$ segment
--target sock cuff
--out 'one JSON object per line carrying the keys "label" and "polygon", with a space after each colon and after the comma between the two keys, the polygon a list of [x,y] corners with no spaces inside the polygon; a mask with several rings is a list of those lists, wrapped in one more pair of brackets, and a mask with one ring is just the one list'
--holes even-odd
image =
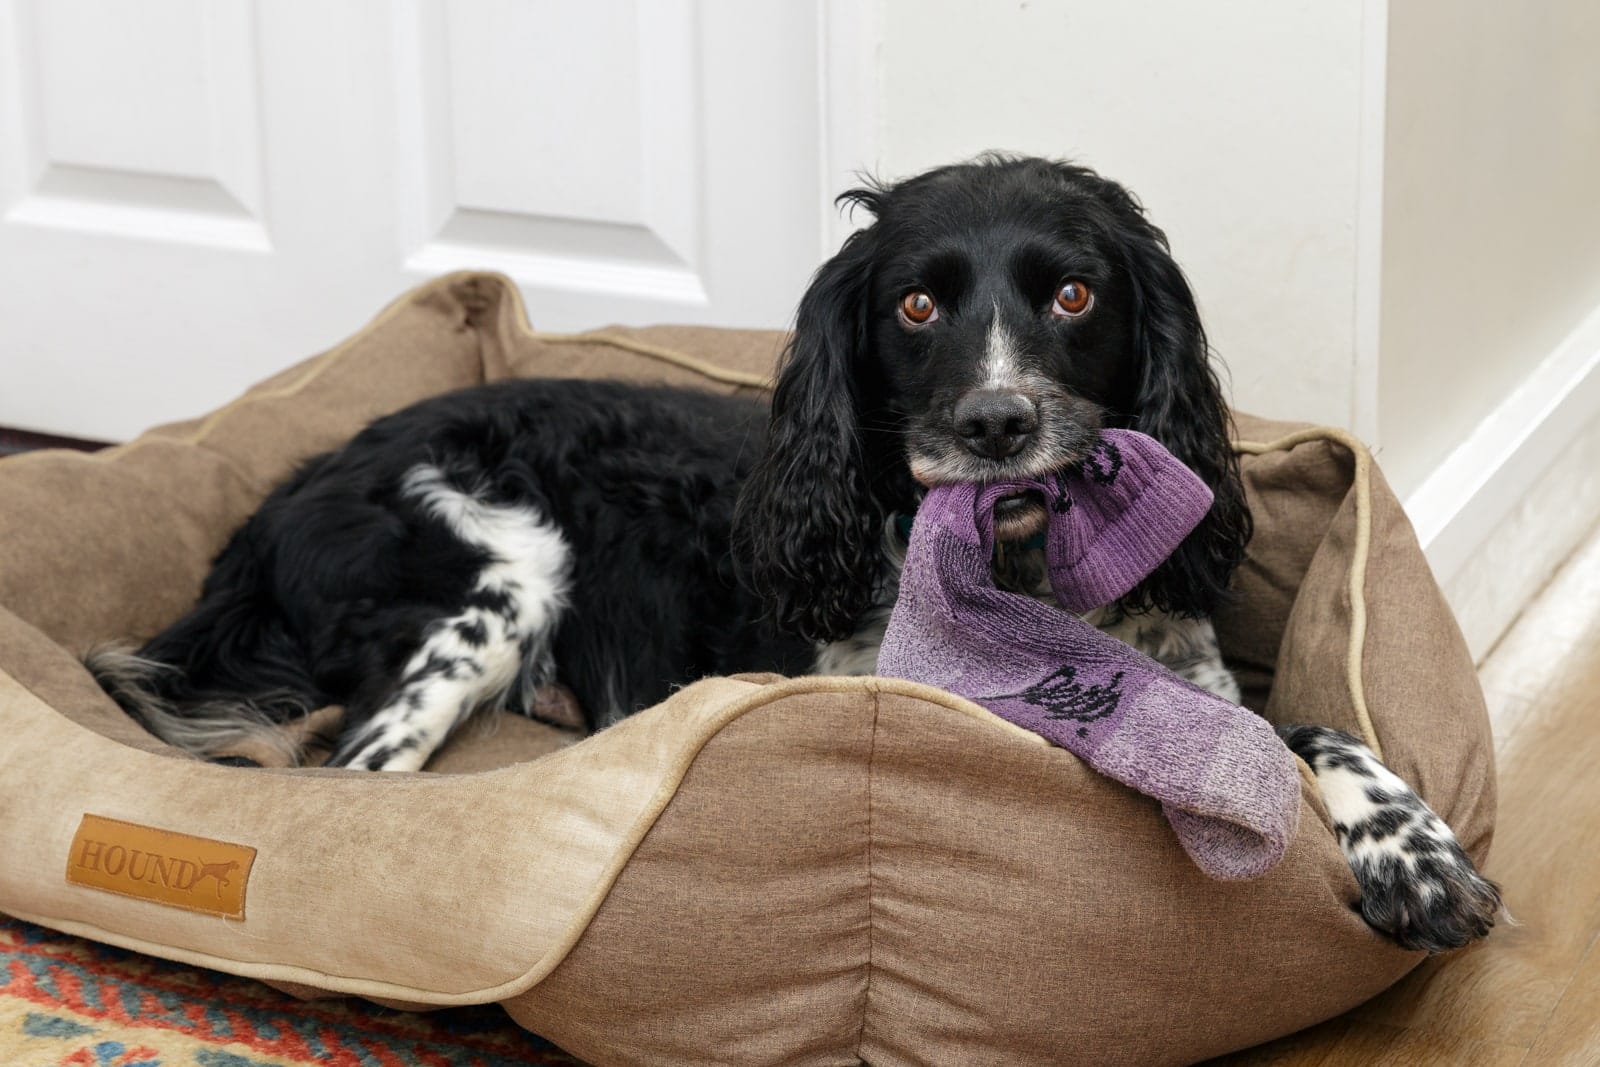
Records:
{"label": "sock cuff", "polygon": [[1061,521],[1052,521],[1046,544],[1047,565],[1053,590],[1065,608],[1079,613],[1123,597],[1174,552],[1210,510],[1214,495],[1204,482],[1153,439],[1130,430],[1107,430],[1085,463],[1061,476],[1068,509]]}

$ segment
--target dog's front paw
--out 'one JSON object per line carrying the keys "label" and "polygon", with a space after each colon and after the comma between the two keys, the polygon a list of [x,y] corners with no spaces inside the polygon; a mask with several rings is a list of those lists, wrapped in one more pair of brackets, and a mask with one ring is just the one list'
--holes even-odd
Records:
{"label": "dog's front paw", "polygon": [[1445,824],[1407,789],[1406,796],[1421,808],[1412,810],[1407,803],[1378,803],[1378,813],[1349,827],[1336,825],[1342,848],[1361,889],[1360,911],[1366,922],[1404,948],[1436,953],[1459,948],[1489,934],[1502,905],[1499,888],[1481,876]]}
{"label": "dog's front paw", "polygon": [[1312,768],[1340,845],[1361,890],[1359,909],[1366,922],[1404,948],[1438,953],[1461,947],[1488,934],[1502,907],[1500,889],[1477,871],[1449,828],[1404,781],[1383,765],[1363,743],[1340,731],[1318,726],[1280,727],[1280,736]]}

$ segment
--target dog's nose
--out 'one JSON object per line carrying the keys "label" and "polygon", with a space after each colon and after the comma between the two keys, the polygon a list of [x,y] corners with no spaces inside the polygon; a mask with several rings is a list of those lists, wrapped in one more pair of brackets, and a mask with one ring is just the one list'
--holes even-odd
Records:
{"label": "dog's nose", "polygon": [[998,460],[1014,455],[1022,450],[1038,425],[1037,407],[1032,401],[1018,393],[988,388],[971,390],[956,403],[953,413],[954,429],[968,450],[981,457]]}

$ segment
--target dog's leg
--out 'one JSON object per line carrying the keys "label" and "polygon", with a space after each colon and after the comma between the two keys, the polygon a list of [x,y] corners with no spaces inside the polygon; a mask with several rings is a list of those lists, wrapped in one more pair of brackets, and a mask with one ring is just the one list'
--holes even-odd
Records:
{"label": "dog's leg", "polygon": [[1439,952],[1463,946],[1488,934],[1502,905],[1498,887],[1480,875],[1448,827],[1404,781],[1383,765],[1368,747],[1349,734],[1324,726],[1292,725],[1277,728],[1285,743],[1311,767],[1344,854],[1361,889],[1360,911],[1369,924],[1404,948]]}
{"label": "dog's leg", "polygon": [[479,708],[496,702],[516,681],[521,665],[519,637],[496,610],[477,607],[437,622],[407,664],[398,683],[385,702],[372,713],[349,724],[328,764],[368,770],[414,771],[420,769],[457,725]]}
{"label": "dog's leg", "polygon": [[423,466],[408,474],[405,488],[464,541],[482,550],[488,559],[459,610],[432,623],[387,696],[369,716],[354,708],[329,765],[375,770],[412,771],[420,769],[453,729],[479,708],[496,705],[509,696],[521,711],[531,706],[539,688],[553,677],[550,641],[565,602],[570,553],[559,532],[531,508],[492,504],[451,486],[436,468]]}

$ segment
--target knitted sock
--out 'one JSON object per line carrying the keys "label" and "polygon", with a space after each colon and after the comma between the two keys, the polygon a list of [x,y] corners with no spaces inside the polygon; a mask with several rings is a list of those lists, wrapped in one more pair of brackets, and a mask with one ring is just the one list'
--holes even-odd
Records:
{"label": "knitted sock", "polygon": [[[1131,647],[1082,622],[1075,614],[1122,596],[1174,550],[1210,507],[1210,490],[1150,437],[1113,429],[1082,466],[1044,480],[988,485],[950,485],[930,489],[916,515],[897,600],[880,653],[877,674],[923,681],[970,698],[1006,719],[1072,751],[1096,770],[1158,800],[1184,849],[1205,873],[1219,879],[1255,878],[1280,860],[1297,827],[1300,785],[1292,756],[1265,720],[1181,679]],[[991,573],[994,503],[1022,488],[1044,492],[1050,517],[1045,554],[1053,590],[1068,612],[995,588]]]}

